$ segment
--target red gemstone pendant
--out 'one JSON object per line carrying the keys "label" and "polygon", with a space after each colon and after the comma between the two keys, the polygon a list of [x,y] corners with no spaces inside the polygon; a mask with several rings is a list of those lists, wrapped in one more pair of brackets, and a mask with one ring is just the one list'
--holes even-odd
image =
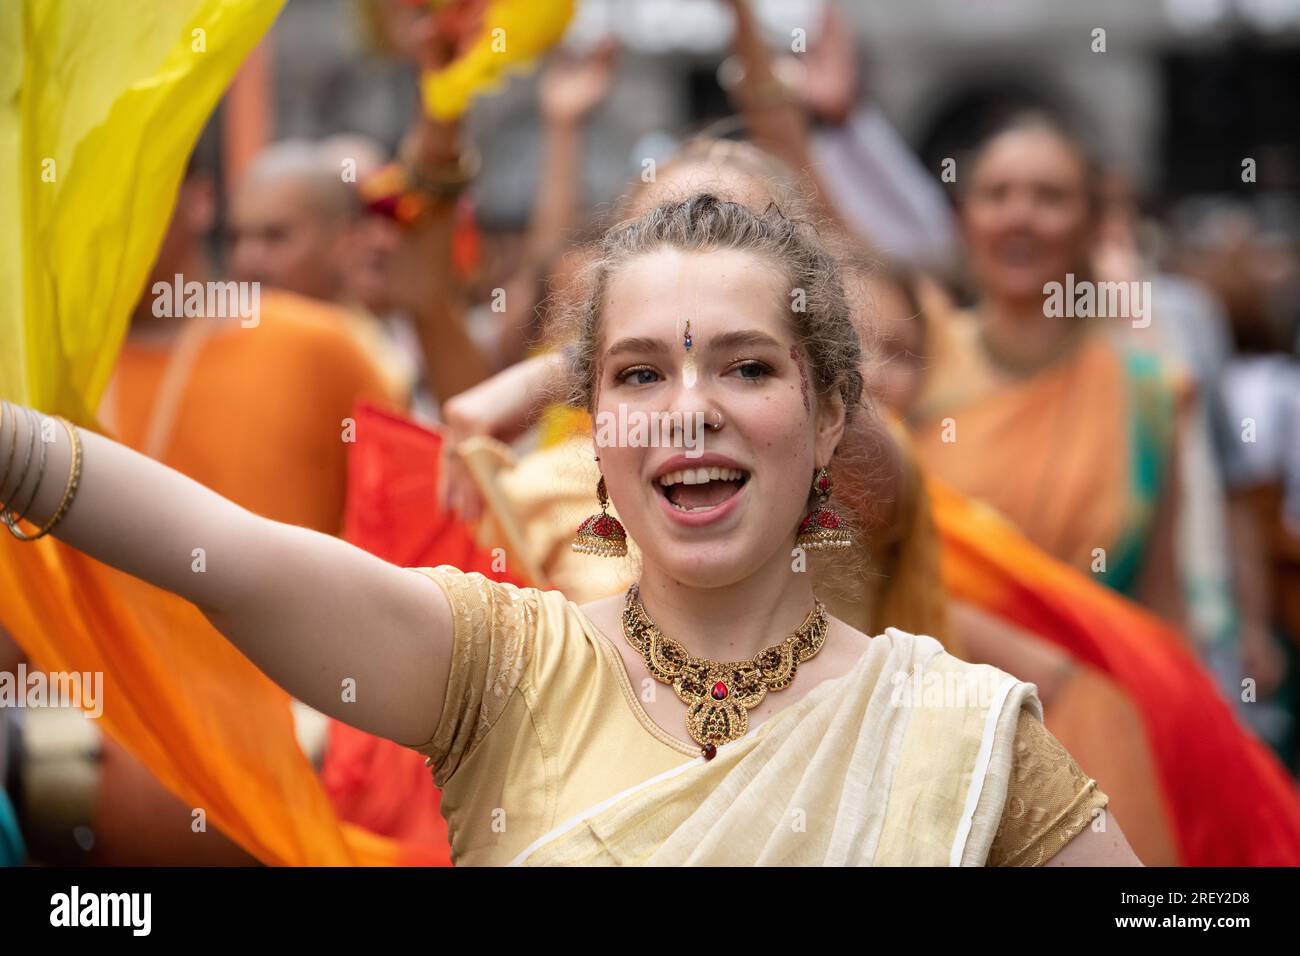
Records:
{"label": "red gemstone pendant", "polygon": [[728,695],[728,691],[726,685],[721,681],[717,681],[712,689],[712,697],[716,700],[724,700]]}

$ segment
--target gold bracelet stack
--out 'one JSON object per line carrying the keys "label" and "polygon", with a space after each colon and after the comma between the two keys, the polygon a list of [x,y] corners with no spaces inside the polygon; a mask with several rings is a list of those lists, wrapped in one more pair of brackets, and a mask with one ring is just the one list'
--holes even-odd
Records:
{"label": "gold bracelet stack", "polygon": [[[26,482],[35,448],[36,433],[33,429],[29,434],[27,446],[27,452],[23,463],[22,470],[14,486],[13,493],[15,500],[22,490]],[[16,408],[11,408],[11,414],[13,418],[13,432],[15,440],[18,432],[18,414]],[[0,509],[0,520],[7,518],[8,510],[7,505],[5,509]],[[30,411],[28,411],[28,421],[30,422]],[[7,504],[13,504],[12,500]]]}
{"label": "gold bracelet stack", "polygon": [[[7,505],[0,509],[0,520],[17,539],[24,541],[35,541],[49,534],[65,517],[75,497],[82,473],[83,453],[81,441],[76,429],[69,421],[60,416],[54,416],[68,435],[72,452],[70,467],[63,497],[53,515],[33,533],[25,533],[18,526],[25,518],[35,502],[44,479],[47,457],[45,442],[41,441],[40,463],[32,489],[21,511],[11,510]],[[28,450],[22,469],[14,488],[14,495],[18,495],[26,484],[40,429],[39,416],[28,408],[27,415],[30,426]],[[3,477],[0,481],[0,493],[7,486],[12,466],[18,432],[18,411],[9,402],[0,402],[0,430],[3,426],[4,412],[8,408],[12,421],[13,431]]]}
{"label": "gold bracelet stack", "polygon": [[[44,478],[47,456],[46,443],[38,437],[39,425],[39,418],[31,409],[27,409],[27,416],[30,423],[29,436],[29,450],[34,448],[39,444],[40,452],[40,461],[35,482],[25,505],[21,511],[4,516],[6,524],[12,531],[17,522],[24,520],[35,501]],[[15,492],[19,491],[26,480],[26,469]],[[30,462],[31,455],[29,451],[28,462]]]}
{"label": "gold bracelet stack", "polygon": [[[11,414],[14,420],[11,438],[3,476],[0,476],[0,494],[2,494],[8,482],[16,449],[17,431],[17,414],[14,410]],[[8,402],[0,402],[0,434],[3,434],[4,411],[10,407]]]}
{"label": "gold bracelet stack", "polygon": [[482,166],[481,154],[471,147],[467,147],[457,155],[455,162],[435,171],[417,169],[410,160],[403,158],[385,166],[363,179],[358,186],[361,200],[369,211],[390,217],[402,225],[410,225],[420,220],[433,209],[454,201],[476,177]]}
{"label": "gold bracelet stack", "polygon": [[453,166],[446,166],[435,172],[422,169],[409,159],[400,160],[410,188],[417,190],[437,200],[454,199],[478,176],[482,166],[482,156],[473,146],[467,146],[459,152]]}

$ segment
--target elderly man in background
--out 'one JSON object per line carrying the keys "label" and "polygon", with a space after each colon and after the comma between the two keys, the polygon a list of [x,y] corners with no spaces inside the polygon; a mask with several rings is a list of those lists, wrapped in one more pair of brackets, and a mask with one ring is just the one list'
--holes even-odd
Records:
{"label": "elderly man in background", "polygon": [[292,138],[272,144],[256,157],[234,190],[229,222],[231,274],[236,280],[260,282],[264,287],[339,306],[338,321],[363,347],[404,402],[427,418],[435,417],[438,402],[486,378],[490,369],[465,327],[463,301],[450,264],[451,235],[455,224],[455,204],[443,204],[430,211],[418,227],[402,228],[367,213],[356,188],[382,166],[385,150],[369,137],[347,134],[317,142]]}

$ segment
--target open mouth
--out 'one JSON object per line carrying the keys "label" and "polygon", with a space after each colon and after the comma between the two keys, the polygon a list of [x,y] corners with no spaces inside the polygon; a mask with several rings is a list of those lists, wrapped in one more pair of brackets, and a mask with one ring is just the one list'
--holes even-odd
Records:
{"label": "open mouth", "polygon": [[1015,267],[1035,265],[1041,257],[1041,243],[1035,238],[1031,236],[1018,235],[1003,241],[997,245],[997,255],[1005,265]]}
{"label": "open mouth", "polygon": [[715,466],[709,467],[688,468],[664,474],[654,481],[656,488],[672,506],[683,512],[696,512],[707,511],[719,506],[738,493],[748,479],[749,473],[742,470]]}

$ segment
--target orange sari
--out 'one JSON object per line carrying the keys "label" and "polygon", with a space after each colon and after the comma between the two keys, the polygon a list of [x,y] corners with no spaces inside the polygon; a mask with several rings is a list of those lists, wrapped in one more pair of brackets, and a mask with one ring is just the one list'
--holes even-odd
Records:
{"label": "orange sari", "polygon": [[[1110,679],[1135,704],[1154,759],[1154,768],[1182,863],[1191,866],[1300,866],[1300,799],[1293,781],[1273,755],[1240,724],[1214,684],[1176,632],[1144,609],[1039,550],[993,510],[965,499],[940,482],[928,482],[943,546],[943,581],[952,596],[962,598],[1011,623],[1041,636]],[[1092,724],[1084,707],[1077,712],[1079,724],[1103,757],[1108,726]]]}
{"label": "orange sari", "polygon": [[986,502],[1011,519],[1026,537],[1048,553],[1122,593],[1133,594],[1166,480],[1175,430],[1178,386],[1152,357],[1121,351],[1100,333],[1086,332],[1073,351],[1050,367],[1013,386],[989,386],[973,320],[958,317],[934,336],[934,365],[927,377],[926,392],[909,418],[916,451],[927,474],[938,477],[969,498]]}

